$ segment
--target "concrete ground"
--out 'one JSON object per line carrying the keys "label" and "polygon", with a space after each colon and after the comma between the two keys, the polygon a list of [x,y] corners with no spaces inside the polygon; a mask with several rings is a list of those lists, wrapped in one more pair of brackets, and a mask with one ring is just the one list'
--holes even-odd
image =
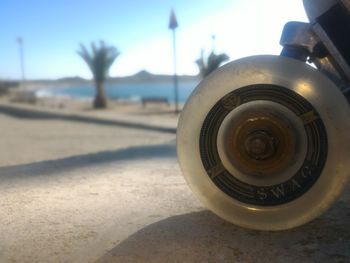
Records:
{"label": "concrete ground", "polygon": [[66,113],[46,111],[40,112],[28,108],[17,110],[0,105],[0,244],[0,262],[299,262],[350,262],[350,188],[328,213],[305,226],[288,231],[272,233],[246,230],[227,223],[205,209],[194,197],[183,179],[176,160],[175,135],[176,117],[165,114],[161,117],[153,115],[126,114],[98,120],[103,117],[95,113],[74,116]]}

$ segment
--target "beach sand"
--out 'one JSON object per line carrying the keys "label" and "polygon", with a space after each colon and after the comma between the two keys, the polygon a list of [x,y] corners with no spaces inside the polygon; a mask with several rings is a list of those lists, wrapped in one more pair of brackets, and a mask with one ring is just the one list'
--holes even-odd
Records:
{"label": "beach sand", "polygon": [[0,102],[0,193],[0,262],[288,262],[348,262],[350,258],[350,190],[346,191],[340,201],[327,213],[306,226],[283,232],[274,233],[246,230],[227,223],[208,211],[194,197],[183,178],[176,159],[175,134],[178,116],[166,107],[160,105],[144,109],[141,105],[116,103],[106,110],[93,110],[87,102],[64,101],[64,106],[57,106],[51,101],[44,101],[35,105],[15,104],[3,98]]}

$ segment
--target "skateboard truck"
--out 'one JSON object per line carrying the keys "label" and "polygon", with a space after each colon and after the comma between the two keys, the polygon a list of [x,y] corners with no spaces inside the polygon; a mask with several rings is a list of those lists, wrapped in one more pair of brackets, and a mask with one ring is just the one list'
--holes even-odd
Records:
{"label": "skateboard truck", "polygon": [[177,149],[179,162],[186,181],[199,199],[211,210],[224,219],[242,227],[261,230],[281,230],[296,227],[313,220],[328,209],[342,192],[350,175],[350,167],[347,162],[350,155],[350,112],[349,101],[350,63],[350,0],[304,0],[304,7],[311,23],[290,22],[285,25],[280,42],[283,47],[280,56],[266,55],[248,57],[228,63],[204,79],[196,88],[185,105],[180,118],[177,133]]}
{"label": "skateboard truck", "polygon": [[314,63],[318,70],[333,80],[342,91],[349,101],[350,99],[350,91],[349,87],[350,77],[350,1],[346,0],[304,0],[304,6],[311,23],[294,22],[290,22],[285,25],[280,42],[283,47],[281,54],[283,56],[294,58],[304,62]]}

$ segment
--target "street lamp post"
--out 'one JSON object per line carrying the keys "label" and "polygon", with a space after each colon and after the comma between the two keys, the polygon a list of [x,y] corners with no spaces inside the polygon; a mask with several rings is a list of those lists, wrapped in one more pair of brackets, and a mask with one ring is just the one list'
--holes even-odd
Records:
{"label": "street lamp post", "polygon": [[216,38],[216,36],[214,35],[212,35],[212,52],[215,53],[215,46],[216,42],[215,44]]}
{"label": "street lamp post", "polygon": [[178,26],[178,25],[174,10],[171,10],[169,25],[169,29],[172,30],[173,36],[173,50],[174,70],[174,86],[175,106],[175,114],[177,114],[179,113],[178,102],[178,81],[177,70],[176,51],[176,29]]}
{"label": "street lamp post", "polygon": [[18,37],[17,40],[17,42],[19,46],[20,62],[21,67],[22,81],[22,85],[26,84],[25,83],[25,77],[24,62],[23,45],[23,41],[22,37]]}

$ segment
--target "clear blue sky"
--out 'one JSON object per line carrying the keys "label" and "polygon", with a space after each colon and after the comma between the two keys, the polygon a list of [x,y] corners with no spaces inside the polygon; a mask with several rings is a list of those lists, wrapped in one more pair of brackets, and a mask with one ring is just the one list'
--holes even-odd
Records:
{"label": "clear blue sky", "polygon": [[284,23],[290,20],[307,21],[300,0],[165,0],[61,0],[0,0],[0,8],[2,15],[0,26],[0,78],[17,79],[21,77],[19,53],[16,38],[20,36],[24,41],[25,72],[28,79],[47,78],[57,78],[65,76],[79,76],[90,78],[91,74],[85,64],[76,53],[80,43],[89,44],[93,41],[103,40],[107,43],[115,46],[122,52],[109,72],[113,77],[133,74],[143,69],[156,73],[172,74],[172,50],[171,33],[168,29],[168,24],[170,9],[174,8],[179,24],[177,31],[178,55],[178,70],[180,74],[196,74],[198,70],[194,62],[200,55],[200,51],[203,47],[207,53],[211,51],[212,45],[211,35],[216,35],[215,48],[217,52],[226,52],[232,59],[255,54],[278,54],[280,50],[278,42]]}

